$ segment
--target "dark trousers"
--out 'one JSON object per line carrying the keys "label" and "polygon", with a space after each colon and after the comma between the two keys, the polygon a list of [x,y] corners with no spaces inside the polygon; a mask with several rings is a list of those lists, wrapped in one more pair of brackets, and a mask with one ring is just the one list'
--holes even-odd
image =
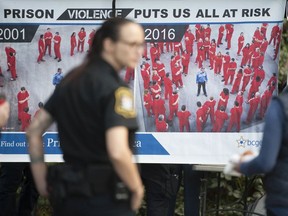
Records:
{"label": "dark trousers", "polygon": [[[0,216],[31,216],[31,214],[37,201],[39,195],[34,184],[33,178],[30,170],[29,163],[1,163],[0,176]],[[21,190],[18,203],[18,207],[16,207],[16,192],[20,185],[21,186]]]}
{"label": "dark trousers", "polygon": [[108,195],[102,195],[96,196],[91,198],[77,197],[70,196],[61,202],[61,207],[56,210],[54,208],[54,212],[53,216],[93,216],[97,215],[102,216],[135,216],[135,213],[131,209],[130,202],[126,201],[125,203],[118,203],[113,200],[112,196],[107,194]]}
{"label": "dark trousers", "polygon": [[199,210],[200,212],[200,201],[199,196],[200,198],[201,179],[203,176],[203,172],[196,171],[192,170],[192,165],[184,165],[184,215],[187,216],[198,216],[200,215]]}
{"label": "dark trousers", "polygon": [[[147,210],[147,216],[174,216],[176,201],[178,190],[179,190],[182,177],[182,165],[172,165],[175,167],[171,173],[169,178],[162,178],[163,181],[156,180],[151,176],[148,178],[143,178],[143,182],[145,187],[146,196]],[[158,174],[160,176],[164,174],[162,173],[160,168]]]}
{"label": "dark trousers", "polygon": [[207,95],[206,90],[206,82],[198,82],[198,86],[197,97],[200,93],[201,87],[202,85],[202,88],[204,95]]}

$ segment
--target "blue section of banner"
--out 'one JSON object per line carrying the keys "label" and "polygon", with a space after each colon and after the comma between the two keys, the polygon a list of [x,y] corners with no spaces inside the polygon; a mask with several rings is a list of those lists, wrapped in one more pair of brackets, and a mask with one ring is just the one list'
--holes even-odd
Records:
{"label": "blue section of banner", "polygon": [[[29,145],[26,139],[25,133],[7,133],[3,132],[1,133],[0,142],[0,154],[28,154],[28,145]],[[53,132],[55,133],[47,133],[43,136],[43,140],[44,150],[45,154],[62,154],[61,150],[60,149],[60,144],[57,133]]]}
{"label": "blue section of banner", "polygon": [[136,137],[134,146],[133,146],[135,154],[138,155],[170,155],[166,150],[158,141],[152,134],[136,134]]}
{"label": "blue section of banner", "polygon": [[[2,132],[0,139],[0,154],[28,154],[28,147],[29,145],[26,139],[25,133],[20,132],[14,133],[8,133]],[[152,134],[136,134],[136,138],[135,143],[133,147],[136,155],[170,155],[162,145],[158,141]],[[43,142],[44,150],[45,154],[62,154],[60,147],[60,142],[58,137],[58,133],[54,132],[48,132],[43,135]]]}

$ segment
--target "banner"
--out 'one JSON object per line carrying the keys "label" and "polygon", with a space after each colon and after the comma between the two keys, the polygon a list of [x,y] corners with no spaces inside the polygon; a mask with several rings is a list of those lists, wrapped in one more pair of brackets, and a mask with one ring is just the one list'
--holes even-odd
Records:
{"label": "banner", "polygon": [[[145,51],[139,64],[134,70],[126,69],[119,75],[133,88],[138,115],[139,130],[133,147],[136,151],[135,160],[141,163],[179,163],[202,164],[225,164],[232,154],[249,150],[260,151],[263,126],[263,119],[272,95],[277,95],[278,64],[284,11],[286,0],[228,1],[221,0],[217,1],[208,0],[198,1],[170,0],[165,2],[148,0],[140,4],[136,1],[125,0],[116,2],[115,16],[130,18],[140,23],[145,30]],[[35,116],[38,110],[51,94],[56,86],[71,69],[82,62],[91,44],[91,39],[103,21],[112,16],[111,1],[89,1],[64,3],[60,1],[39,2],[35,1],[17,1],[9,2],[0,0],[0,49],[2,74],[0,80],[1,92],[5,93],[11,105],[11,116],[6,126],[2,128],[2,135],[0,139],[0,161],[28,161],[27,150],[28,143],[23,132],[28,125],[26,120]],[[54,124],[43,136],[43,143],[46,161],[62,161],[60,145],[57,135],[57,128]]]}

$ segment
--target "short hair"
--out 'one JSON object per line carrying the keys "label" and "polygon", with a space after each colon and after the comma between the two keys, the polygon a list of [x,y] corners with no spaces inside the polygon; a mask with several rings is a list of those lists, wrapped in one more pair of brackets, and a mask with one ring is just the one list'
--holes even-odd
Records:
{"label": "short hair", "polygon": [[40,108],[44,107],[44,105],[41,101],[40,103],[39,101],[38,106]]}
{"label": "short hair", "polygon": [[22,110],[27,113],[28,113],[29,109],[29,107],[26,107]]}
{"label": "short hair", "polygon": [[181,108],[182,111],[185,111],[186,109],[186,105],[182,105]]}
{"label": "short hair", "polygon": [[239,106],[239,102],[237,101],[235,101],[234,104],[235,106]]}
{"label": "short hair", "polygon": [[201,107],[202,105],[200,101],[199,101],[196,103],[198,107]]}
{"label": "short hair", "polygon": [[21,91],[27,90],[25,88],[25,87],[21,87]]}
{"label": "short hair", "polygon": [[220,106],[220,111],[225,111],[225,107],[224,106]]}
{"label": "short hair", "polygon": [[158,117],[159,122],[160,121],[163,121],[164,119],[164,115],[162,114],[161,113]]}

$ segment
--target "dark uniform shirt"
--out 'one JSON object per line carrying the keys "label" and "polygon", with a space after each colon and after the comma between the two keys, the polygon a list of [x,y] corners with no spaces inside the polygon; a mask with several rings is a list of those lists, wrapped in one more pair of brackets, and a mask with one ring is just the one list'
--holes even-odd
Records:
{"label": "dark uniform shirt", "polygon": [[47,102],[44,107],[53,117],[57,123],[61,148],[63,152],[64,160],[69,163],[109,163],[106,146],[105,135],[107,129],[116,126],[126,126],[129,130],[129,136],[130,148],[134,140],[134,133],[137,128],[136,117],[134,108],[134,104],[131,91],[121,79],[116,71],[108,63],[101,59],[94,60],[80,66],[72,71],[63,79],[58,88],[56,88],[53,94]]}

